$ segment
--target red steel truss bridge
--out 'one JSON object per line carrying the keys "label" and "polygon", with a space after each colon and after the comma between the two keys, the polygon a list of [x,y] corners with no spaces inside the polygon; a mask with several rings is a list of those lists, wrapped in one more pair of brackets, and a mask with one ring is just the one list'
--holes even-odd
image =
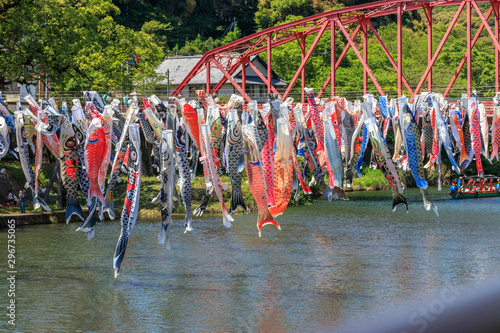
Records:
{"label": "red steel truss bridge", "polygon": [[[247,101],[251,101],[245,90],[246,67],[250,66],[267,86],[267,93],[279,93],[271,83],[272,73],[272,49],[287,43],[299,43],[301,50],[301,62],[284,93],[280,94],[283,100],[288,97],[299,77],[301,77],[302,91],[302,102],[304,102],[305,66],[326,30],[331,30],[331,57],[330,61],[331,71],[317,97],[321,97],[330,86],[331,96],[335,95],[336,71],[348,50],[352,48],[363,67],[363,92],[367,93],[368,79],[370,79],[381,96],[385,94],[368,64],[368,29],[371,31],[391,63],[398,81],[397,90],[400,97],[404,86],[412,97],[419,93],[426,81],[428,91],[433,91],[432,69],[461,13],[465,10],[467,19],[467,44],[464,55],[443,95],[446,97],[464,66],[467,72],[467,95],[471,95],[472,72],[471,55],[474,46],[484,29],[493,42],[495,57],[495,91],[499,91],[499,67],[500,59],[499,20],[500,0],[450,0],[432,1],[428,0],[416,1],[394,0],[390,1],[381,1],[334,10],[266,29],[207,52],[173,92],[172,96],[179,94],[197,74],[206,70],[206,91],[212,94],[217,93],[228,80]],[[428,63],[416,87],[411,87],[404,76],[402,50],[402,13],[422,9],[427,20],[428,50]],[[394,60],[371,21],[374,18],[389,15],[397,15],[397,54]],[[433,51],[432,40],[432,11],[434,7],[453,6],[457,7],[455,14],[437,48]],[[267,73],[260,72],[250,61],[250,57],[267,50]],[[335,53],[337,32],[346,38],[347,43],[339,57]],[[474,10],[479,17],[482,24],[472,37],[471,16]],[[210,82],[210,68],[218,68],[224,75],[219,82]],[[242,81],[240,86],[231,76],[241,69]],[[306,50],[305,39],[310,35],[316,36],[311,46]],[[361,31],[362,45],[359,49],[354,40]],[[479,3],[488,3],[489,7],[485,13],[480,9]],[[494,28],[487,23],[490,17],[494,18]],[[350,34],[345,27],[354,29]]]}

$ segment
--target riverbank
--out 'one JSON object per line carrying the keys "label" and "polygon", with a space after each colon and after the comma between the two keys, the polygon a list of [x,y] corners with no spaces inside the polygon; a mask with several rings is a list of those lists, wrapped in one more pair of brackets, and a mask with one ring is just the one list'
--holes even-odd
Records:
{"label": "riverbank", "polygon": [[320,198],[312,207],[291,207],[278,220],[283,230],[271,225],[264,226],[260,238],[255,224],[256,216],[235,216],[234,228],[224,228],[220,217],[204,216],[193,220],[193,231],[185,234],[181,221],[175,221],[171,229],[171,251],[156,240],[161,224],[157,221],[139,221],[132,232],[119,276],[114,279],[113,256],[121,228],[118,221],[98,225],[94,238],[88,242],[86,233],[74,232],[76,225],[60,224],[23,228],[16,235],[16,263],[18,267],[19,313],[26,314],[15,326],[16,332],[35,332],[46,326],[48,331],[114,332],[119,331],[155,332],[172,331],[199,331],[203,328],[219,332],[246,332],[281,331],[285,332],[324,331],[356,319],[367,320],[382,311],[398,310],[409,300],[419,301],[434,291],[439,292],[450,287],[464,288],[494,275],[500,265],[500,230],[497,217],[493,214],[500,204],[500,197],[455,201],[433,186],[428,193],[439,208],[439,218],[431,211],[425,211],[419,189],[406,190],[410,211],[409,215],[401,205],[392,213],[392,194],[388,191],[351,192],[350,201],[328,202]]}
{"label": "riverbank", "polygon": [[[4,206],[0,208],[0,228],[6,227],[7,219],[16,219],[17,225],[65,223],[65,211],[58,208],[55,203],[49,202],[53,212],[47,212],[33,211],[30,199],[26,205],[28,214],[18,214],[19,207],[15,206],[10,208]],[[161,213],[158,203],[152,203],[153,199],[158,195],[160,183],[157,177],[151,176],[142,176],[142,182],[138,220],[161,220]],[[389,186],[386,178],[379,169],[363,168],[363,178],[354,178],[351,187],[345,189],[347,194],[359,191],[369,191],[388,190]],[[191,210],[196,209],[202,201],[206,193],[204,177],[196,177],[192,184]],[[122,175],[120,183],[116,185],[114,198],[115,220],[119,220],[126,190],[126,176]],[[288,206],[310,205],[321,196],[318,185],[311,185],[312,195],[305,195],[302,190],[298,200],[294,200],[293,195]],[[245,203],[249,212],[257,211],[256,203],[246,183],[246,174],[243,172],[242,190]],[[216,195],[212,193],[204,215],[218,214],[222,213],[221,207]],[[172,215],[174,219],[183,219],[185,215],[185,207],[180,201],[175,200]],[[223,192],[223,200],[228,208],[231,200],[230,180],[226,175],[221,175],[221,182],[230,188]],[[411,187],[413,179],[406,173],[400,170],[400,177],[405,187]],[[71,221],[81,223],[78,218],[73,217]],[[235,214],[242,214],[243,212],[240,207]],[[80,197],[80,203],[82,207],[86,204]],[[86,208],[83,215],[87,215]]]}
{"label": "riverbank", "polygon": [[[20,213],[0,214],[0,229],[7,228],[8,221],[14,220],[17,226],[29,225],[46,224],[62,223],[66,223],[66,217],[65,219],[66,211],[64,210],[55,210],[51,212],[39,212],[39,211],[24,213]],[[80,219],[73,215],[70,222],[73,223],[73,222],[82,223]],[[88,209],[83,210],[84,217],[88,217]],[[115,215],[120,213],[115,210]]]}
{"label": "riverbank", "polygon": [[[33,210],[31,199],[28,199],[26,203],[26,214],[19,214],[19,206],[12,206],[0,205],[0,228],[6,228],[8,220],[15,219],[17,225],[26,225],[60,223],[66,223],[65,218],[65,210],[59,208],[53,201],[48,203],[53,212],[45,212]],[[141,187],[140,208],[138,215],[138,220],[144,220],[161,219],[161,212],[159,207],[159,203],[152,203],[152,200],[158,195],[159,191],[160,183],[157,177],[151,176],[141,176],[142,183]],[[115,210],[115,220],[120,220],[121,210],[122,209],[127,185],[126,176],[122,175],[120,183],[116,185],[113,199]],[[192,183],[191,208],[193,210],[197,208],[206,194],[205,185],[203,177],[197,177]],[[212,194],[203,215],[216,214],[221,214],[221,207],[214,192]],[[253,198],[247,186],[242,186],[243,196],[249,212],[257,211],[257,207]],[[185,208],[183,204],[179,204],[180,199],[174,201],[174,205],[172,216],[175,219],[183,219],[185,216]],[[231,190],[223,191],[223,198],[228,208],[231,198]],[[222,183],[228,185],[230,190],[230,182],[228,176],[224,175],[221,178]],[[16,188],[19,186],[15,181],[16,177],[10,177],[10,184]],[[72,217],[71,222],[81,223],[82,221],[76,217]],[[80,197],[79,202],[83,209],[85,201]],[[86,208],[84,208],[84,216],[86,217],[88,213]],[[241,209],[236,213],[242,213]],[[247,181],[245,176],[243,182]]]}
{"label": "riverbank", "polygon": [[16,226],[42,224],[61,223],[65,223],[65,211],[54,211],[52,212],[40,212],[28,213],[20,214],[22,213],[0,214],[0,228],[6,228],[8,223],[14,219]]}

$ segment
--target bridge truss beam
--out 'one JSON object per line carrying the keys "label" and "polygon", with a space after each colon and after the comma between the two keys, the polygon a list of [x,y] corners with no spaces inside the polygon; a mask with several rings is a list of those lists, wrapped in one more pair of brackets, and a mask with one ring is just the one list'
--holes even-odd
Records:
{"label": "bridge truss beam", "polygon": [[[448,95],[465,64],[467,64],[467,94],[471,95],[472,75],[472,50],[484,29],[493,42],[495,58],[495,89],[500,92],[500,56],[499,25],[500,0],[422,0],[418,1],[399,0],[381,1],[339,9],[315,15],[264,30],[215,49],[206,53],[174,91],[171,96],[177,96],[196,75],[206,70],[206,90],[210,93],[216,93],[229,81],[248,102],[250,98],[245,91],[246,66],[250,67],[266,85],[268,93],[279,93],[272,83],[272,49],[293,42],[298,42],[301,50],[301,62],[287,88],[281,97],[285,99],[290,93],[299,77],[301,78],[301,99],[303,103],[306,74],[306,65],[321,38],[327,30],[331,32],[330,48],[331,46],[330,72],[318,94],[320,98],[330,84],[330,96],[336,95],[336,72],[349,49],[353,50],[363,67],[363,92],[367,93],[369,80],[381,95],[386,95],[369,66],[368,27],[390,62],[397,77],[397,95],[402,96],[404,86],[412,97],[419,93],[426,81],[429,92],[433,90],[433,67],[464,8],[466,9],[467,31],[467,47],[464,55],[443,95]],[[408,12],[422,9],[427,19],[428,47],[428,64],[418,83],[413,90],[404,74],[402,48],[402,17],[404,12]],[[433,52],[432,41],[432,8],[443,6],[458,6],[456,13],[437,48]],[[388,15],[397,15],[397,52],[395,60],[372,23],[370,19]],[[250,61],[250,57],[263,52],[267,52],[267,73],[261,73]],[[482,22],[472,39],[471,16],[474,9]],[[340,55],[337,59],[334,51],[337,47],[337,32],[348,42]],[[216,83],[211,81],[210,68],[218,68],[224,76]],[[239,86],[232,77],[240,69],[243,83]],[[362,47],[361,52],[354,40],[360,31],[362,32]],[[316,35],[312,44],[306,51],[305,38]],[[486,14],[482,12],[479,3],[488,3],[490,6]],[[487,23],[490,17],[494,18],[494,28]],[[347,29],[352,30],[351,35]]]}

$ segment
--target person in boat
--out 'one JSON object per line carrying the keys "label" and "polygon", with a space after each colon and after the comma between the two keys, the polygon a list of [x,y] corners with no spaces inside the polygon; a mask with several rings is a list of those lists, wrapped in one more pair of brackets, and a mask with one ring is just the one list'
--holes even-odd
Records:
{"label": "person in boat", "polygon": [[490,178],[488,183],[486,185],[486,190],[490,192],[496,191],[495,190],[494,185],[492,185],[492,183],[493,179]]}
{"label": "person in boat", "polygon": [[464,181],[463,176],[460,176],[459,180],[458,181],[458,187],[461,188],[462,188],[463,184],[464,186]]}
{"label": "person in boat", "polygon": [[452,180],[452,184],[449,191],[452,195],[453,194],[457,193],[459,189],[458,190],[457,184],[457,180]]}
{"label": "person in boat", "polygon": [[499,191],[500,191],[500,178],[499,178],[496,185],[496,190]]}
{"label": "person in boat", "polygon": [[480,188],[480,192],[483,192],[488,190],[487,186],[488,178],[484,178],[482,181]]}
{"label": "person in boat", "polygon": [[477,182],[477,186],[473,188],[475,195],[476,193],[476,197],[477,195],[480,191],[481,187],[481,182],[480,178]]}

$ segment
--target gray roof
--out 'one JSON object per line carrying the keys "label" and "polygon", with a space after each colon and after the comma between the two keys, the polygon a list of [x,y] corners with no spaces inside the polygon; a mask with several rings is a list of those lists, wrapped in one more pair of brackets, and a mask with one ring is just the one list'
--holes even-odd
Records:
{"label": "gray roof", "polygon": [[[200,55],[196,55],[194,56],[180,56],[166,57],[164,61],[155,69],[157,73],[166,75],[168,68],[169,70],[170,85],[179,85],[199,61],[203,57]],[[189,83],[191,85],[204,85],[206,82],[206,70],[204,69],[193,78]],[[223,77],[222,73],[218,68],[210,67],[210,75],[211,83],[214,84],[218,83]],[[287,83],[279,78],[273,70],[272,75],[272,84],[282,86],[287,85]],[[247,84],[264,84],[262,80],[257,76],[249,76],[247,73]],[[257,55],[250,57],[250,61],[254,62],[259,61],[267,68],[267,64]],[[239,70],[232,76],[238,84],[241,84],[241,70]],[[159,84],[167,84],[166,78]],[[267,76],[265,72],[263,76]]]}

